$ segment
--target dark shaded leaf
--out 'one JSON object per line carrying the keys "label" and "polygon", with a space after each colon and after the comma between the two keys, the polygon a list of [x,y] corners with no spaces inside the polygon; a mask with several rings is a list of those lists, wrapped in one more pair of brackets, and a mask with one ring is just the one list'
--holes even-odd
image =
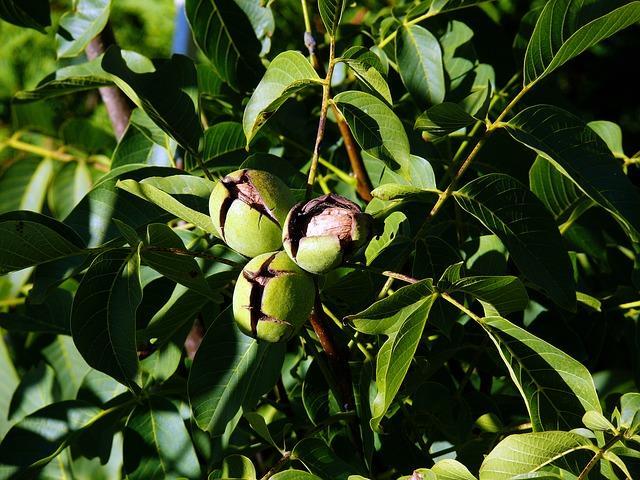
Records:
{"label": "dark shaded leaf", "polygon": [[95,259],[82,279],[75,296],[71,316],[71,332],[77,348],[89,365],[98,370],[111,376],[130,388],[137,388],[138,358],[136,351],[136,311],[142,299],[142,289],[140,281],[140,257],[138,252],[133,253],[127,250],[111,250],[102,254]]}
{"label": "dark shaded leaf", "polygon": [[489,174],[470,182],[455,193],[455,199],[461,207],[479,220],[505,244],[513,260],[524,275],[543,289],[548,296],[563,308],[574,310],[576,303],[575,286],[571,264],[558,229],[551,215],[537,197],[518,181],[508,175],[500,174]]}
{"label": "dark shaded leaf", "polygon": [[640,240],[640,194],[623,172],[618,161],[614,158],[604,141],[578,117],[557,107],[549,105],[540,105],[527,108],[506,124],[507,130],[518,141],[526,145],[550,162],[593,200],[612,214],[634,241]]}

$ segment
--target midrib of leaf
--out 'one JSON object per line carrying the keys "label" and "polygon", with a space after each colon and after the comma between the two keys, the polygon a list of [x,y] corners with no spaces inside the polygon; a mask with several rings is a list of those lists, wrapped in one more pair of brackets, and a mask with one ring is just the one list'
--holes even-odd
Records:
{"label": "midrib of leaf", "polygon": [[[240,60],[241,54],[235,43],[227,26],[218,8],[215,0],[209,0],[210,4],[211,2],[213,12],[207,23],[207,36],[208,38],[209,27],[211,19],[213,13],[217,16],[219,20],[221,25],[221,29],[225,32],[231,46]],[[235,1],[233,0],[222,0],[225,1]],[[203,1],[199,3],[202,5]],[[237,59],[234,63],[237,63]]]}
{"label": "midrib of leaf", "polygon": [[[250,347],[246,349],[244,353],[241,356],[239,361],[237,361],[235,367],[231,370],[232,374],[228,376],[229,380],[224,384],[224,388],[222,394],[219,396],[213,411],[214,414],[217,409],[223,398],[227,398],[229,394],[227,392],[227,388],[232,382],[240,368],[242,366],[248,361],[246,360],[253,348],[257,346],[256,342],[252,340]],[[210,430],[214,422],[214,417],[212,414],[212,418],[207,424],[207,430]],[[206,405],[210,399],[200,402],[199,406]],[[216,387],[220,387],[221,385],[217,383]]]}
{"label": "midrib of leaf", "polygon": [[111,307],[112,293],[115,285],[124,269],[128,267],[128,262],[133,255],[133,253],[125,258],[122,265],[118,270],[110,286],[107,298],[107,307],[106,311],[107,317],[107,332],[109,336],[109,344],[119,368],[124,378],[131,389],[131,384],[119,358],[119,356],[115,349],[112,338],[111,331]]}
{"label": "midrib of leaf", "polygon": [[404,27],[409,37],[411,42],[415,48],[416,52],[418,52],[418,56],[419,60],[418,62],[420,70],[422,70],[424,80],[427,86],[428,93],[430,93],[429,83],[428,81],[431,77],[427,68],[424,61],[423,62],[420,54],[419,56],[420,49],[414,34],[411,30],[411,27]]}
{"label": "midrib of leaf", "polygon": [[157,452],[158,459],[163,472],[166,474],[168,471],[164,464],[162,452],[160,451],[157,433],[157,429],[154,415],[153,410],[152,402],[149,402],[149,413],[152,430],[152,434],[154,443],[154,448]]}
{"label": "midrib of leaf", "polygon": [[[485,215],[488,213],[492,219],[496,220],[499,224],[515,238],[521,247],[533,258],[538,258],[527,247],[525,243],[522,242],[517,234],[505,223],[496,215],[477,199],[473,198],[458,191],[454,192],[454,196],[462,197],[476,203],[482,210]],[[562,291],[562,286],[556,283],[554,275],[550,272],[542,265],[538,263],[538,268],[543,268],[549,280],[548,281],[553,283],[558,290]],[[487,225],[485,220],[481,222],[490,230],[491,230]]]}

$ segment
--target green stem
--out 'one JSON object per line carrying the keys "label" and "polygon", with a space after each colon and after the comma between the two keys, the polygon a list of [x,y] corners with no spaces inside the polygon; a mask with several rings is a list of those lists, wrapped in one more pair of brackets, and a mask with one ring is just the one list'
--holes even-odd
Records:
{"label": "green stem", "polygon": [[[358,337],[358,332],[356,331],[351,337],[348,347],[350,351],[353,345],[356,345],[363,354],[367,361],[372,361],[375,359],[362,343],[359,342]],[[344,328],[344,326],[337,317],[327,306],[323,304],[322,306],[324,311],[338,327],[346,333],[349,334],[350,332]]]}
{"label": "green stem", "polygon": [[434,206],[431,210],[426,220],[416,235],[416,239],[424,238],[427,235],[430,222],[441,210],[446,201],[452,196],[460,180],[472,163],[488,139],[495,130],[504,126],[503,120],[507,117],[506,116],[532,87],[534,82],[524,86],[520,91],[503,110],[494,122],[489,122],[483,135],[475,146],[468,155],[447,187],[439,196]]}
{"label": "green stem", "polygon": [[477,322],[481,323],[481,317],[477,315],[472,311],[449,295],[448,293],[442,292],[440,296],[466,314],[471,318]]}
{"label": "green stem", "polygon": [[263,476],[262,476],[260,480],[268,480],[282,469],[290,460],[291,452],[284,452],[284,453],[280,460]]}
{"label": "green stem", "polygon": [[588,478],[589,473],[609,449],[623,437],[622,433],[614,436],[608,441],[607,441],[603,447],[599,449],[582,471],[576,480],[584,480]]}
{"label": "green stem", "polygon": [[[437,11],[433,12],[430,10],[424,14],[413,19],[408,21],[404,20],[403,23],[404,26],[412,26],[437,15],[441,12]],[[398,30],[395,30],[386,37],[382,39],[378,46],[379,48],[383,48],[389,43],[396,38]],[[487,2],[494,0],[486,0]]]}
{"label": "green stem", "polygon": [[326,126],[327,114],[329,105],[331,81],[335,64],[335,39],[331,38],[330,45],[329,62],[326,76],[323,82],[323,91],[320,116],[317,133],[308,176],[306,195],[306,199],[310,198],[316,178],[320,148],[325,131]]}
{"label": "green stem", "polygon": [[11,307],[12,307],[24,304],[26,299],[25,297],[18,297],[20,298],[16,298],[1,300],[0,303],[0,308]]}

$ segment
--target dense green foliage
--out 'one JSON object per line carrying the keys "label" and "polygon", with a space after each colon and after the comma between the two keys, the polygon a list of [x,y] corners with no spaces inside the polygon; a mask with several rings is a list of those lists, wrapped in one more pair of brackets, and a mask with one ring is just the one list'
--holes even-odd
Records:
{"label": "dense green foliage", "polygon": [[[167,0],[0,0],[0,478],[364,480],[639,479],[640,475],[640,151],[640,106],[633,66],[640,47],[640,1],[381,0],[186,0],[185,9],[195,44],[193,58],[170,54],[175,5]],[[358,252],[324,275],[278,278],[268,296],[273,319],[300,318],[294,307],[311,310],[314,278],[318,294],[309,321],[288,341],[271,343],[243,334],[231,306],[237,279],[249,260],[221,240],[220,218],[210,217],[210,197],[220,177],[242,168],[267,171],[283,181],[262,182],[256,190],[266,199],[284,189],[282,219],[291,203],[334,192],[358,203],[373,219],[373,235]],[[253,253],[263,214],[239,202],[243,217],[230,219],[238,251]],[[235,306],[248,332],[256,287],[254,270],[242,276]],[[116,87],[133,111],[120,139],[112,127],[114,105],[101,87]],[[90,40],[111,27],[117,42],[92,61],[85,55]],[[211,205],[216,214],[230,206],[225,191]],[[272,342],[292,331],[260,334]],[[278,263],[292,265],[289,244]],[[270,242],[280,243],[274,222]],[[254,264],[267,264],[274,256],[267,254]]]}

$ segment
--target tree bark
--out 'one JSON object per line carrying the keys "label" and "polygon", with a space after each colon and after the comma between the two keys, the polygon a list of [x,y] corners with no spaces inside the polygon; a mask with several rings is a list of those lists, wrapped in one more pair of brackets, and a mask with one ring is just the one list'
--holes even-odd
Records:
{"label": "tree bark", "polygon": [[[103,102],[105,104],[110,121],[112,125],[115,136],[120,141],[128,125],[132,110],[127,97],[115,86],[99,88],[99,92]],[[92,40],[86,48],[87,59],[92,60],[103,54],[108,47],[116,44],[113,32],[108,22],[103,31]]]}

